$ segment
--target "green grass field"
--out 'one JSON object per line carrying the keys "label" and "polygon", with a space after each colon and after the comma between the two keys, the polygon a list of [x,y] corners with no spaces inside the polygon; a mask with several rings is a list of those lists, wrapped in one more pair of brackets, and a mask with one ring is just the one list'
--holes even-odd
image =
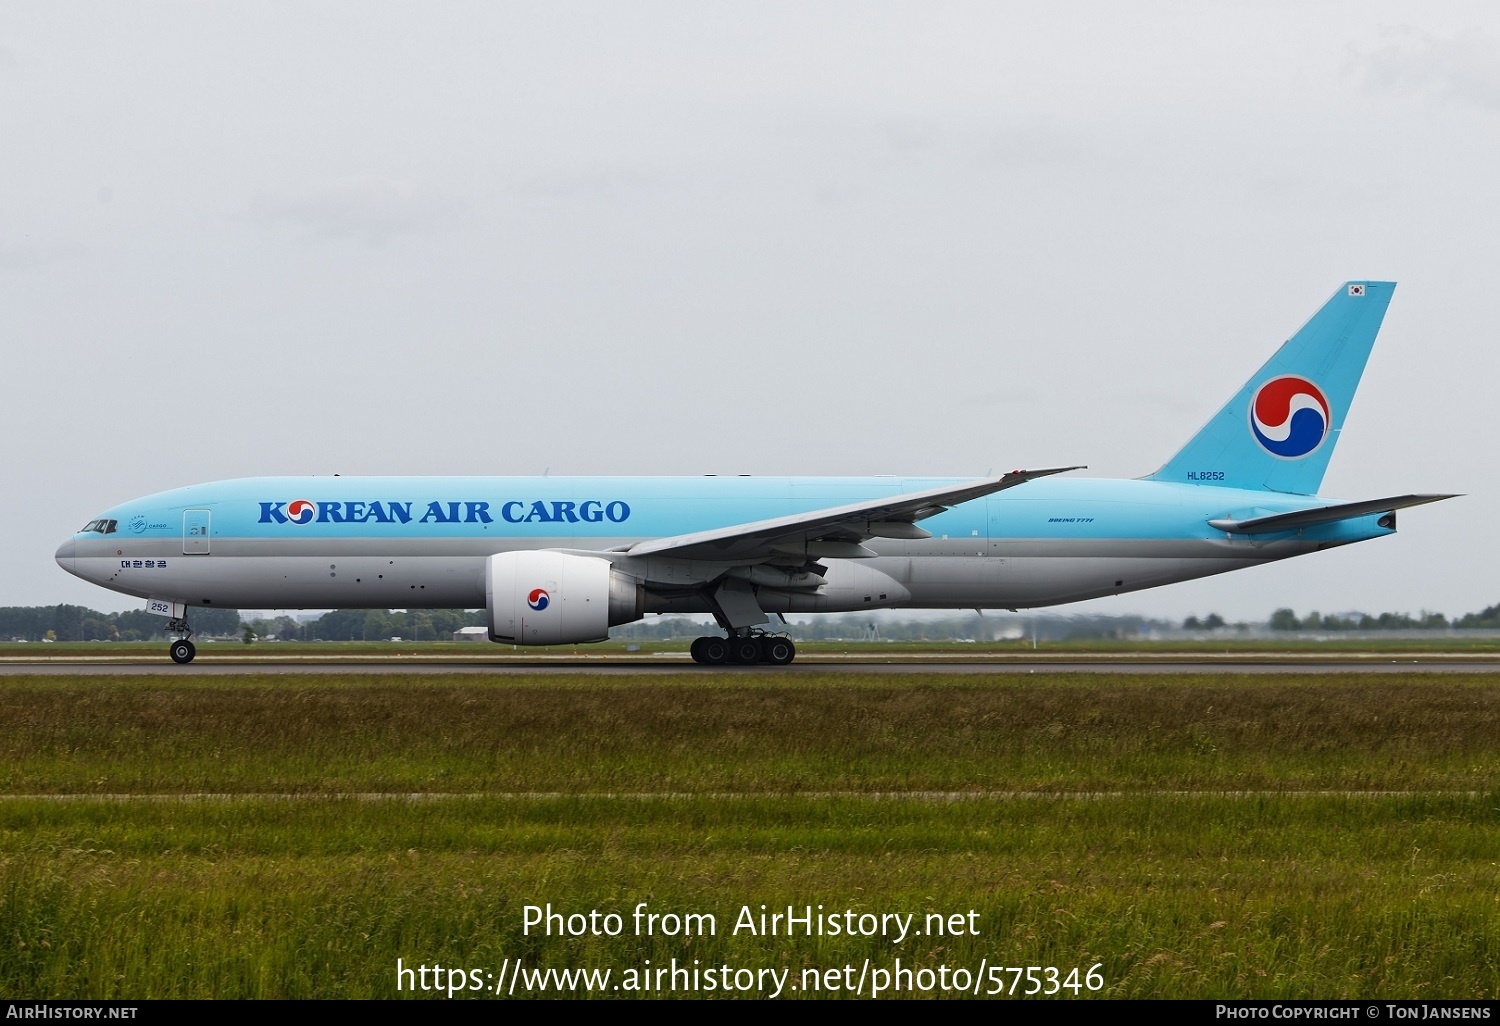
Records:
{"label": "green grass field", "polygon": [[[7,677],[0,682],[0,923],[0,995],[8,997],[397,997],[396,962],[503,975],[505,966],[611,969],[603,996],[632,996],[625,971],[679,964],[790,972],[788,987],[807,969],[948,969],[1036,966],[1098,971],[1105,997],[1497,997],[1500,983],[1500,677],[871,677],[810,674],[667,678],[391,676]],[[861,914],[974,915],[977,936],[764,936],[732,931],[742,906]],[[620,936],[550,936],[522,929],[524,907],[549,903],[561,913],[620,912]],[[650,912],[715,916],[712,935],[636,935],[630,913],[643,901]]]}

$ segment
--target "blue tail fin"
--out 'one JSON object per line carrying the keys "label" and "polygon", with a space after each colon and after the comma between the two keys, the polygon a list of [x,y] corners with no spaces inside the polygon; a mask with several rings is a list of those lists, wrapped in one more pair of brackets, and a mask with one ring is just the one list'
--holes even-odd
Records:
{"label": "blue tail fin", "polygon": [[1317,493],[1394,288],[1393,282],[1347,282],[1164,467],[1148,479],[1304,494]]}

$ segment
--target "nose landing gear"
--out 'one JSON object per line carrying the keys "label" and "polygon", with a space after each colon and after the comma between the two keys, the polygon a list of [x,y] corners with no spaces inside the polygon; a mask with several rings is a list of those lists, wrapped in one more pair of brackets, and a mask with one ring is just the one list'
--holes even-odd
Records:
{"label": "nose landing gear", "polygon": [[186,664],[192,661],[196,654],[195,645],[190,641],[193,631],[185,617],[170,620],[164,629],[168,634],[177,634],[182,636],[171,641],[169,652],[171,659],[178,664]]}

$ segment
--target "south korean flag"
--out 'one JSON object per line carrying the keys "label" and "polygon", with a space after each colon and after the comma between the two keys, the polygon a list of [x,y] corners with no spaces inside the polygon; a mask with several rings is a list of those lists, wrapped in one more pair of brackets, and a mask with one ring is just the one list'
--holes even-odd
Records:
{"label": "south korean flag", "polygon": [[1362,284],[1350,284],[1348,287],[1348,295],[1361,297],[1365,295],[1366,286]]}

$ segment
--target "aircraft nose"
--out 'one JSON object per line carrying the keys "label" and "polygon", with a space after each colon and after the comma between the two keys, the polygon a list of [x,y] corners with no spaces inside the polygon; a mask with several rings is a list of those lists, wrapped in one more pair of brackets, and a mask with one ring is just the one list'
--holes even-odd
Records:
{"label": "aircraft nose", "polygon": [[57,550],[55,556],[56,561],[62,568],[70,573],[74,573],[74,562],[77,546],[76,539],[69,538]]}

